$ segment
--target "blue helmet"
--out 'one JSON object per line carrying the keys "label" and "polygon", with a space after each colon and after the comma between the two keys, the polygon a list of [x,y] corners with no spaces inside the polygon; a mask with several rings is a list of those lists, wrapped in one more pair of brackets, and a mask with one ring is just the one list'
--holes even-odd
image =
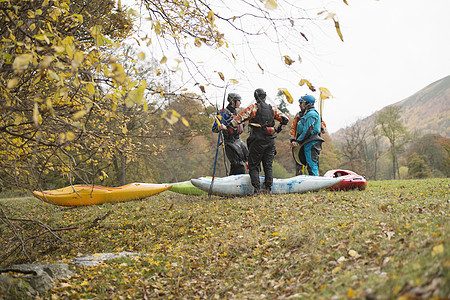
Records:
{"label": "blue helmet", "polygon": [[304,102],[308,105],[314,105],[315,101],[315,100],[314,96],[310,95],[304,95],[306,96],[302,96],[299,100],[299,103]]}

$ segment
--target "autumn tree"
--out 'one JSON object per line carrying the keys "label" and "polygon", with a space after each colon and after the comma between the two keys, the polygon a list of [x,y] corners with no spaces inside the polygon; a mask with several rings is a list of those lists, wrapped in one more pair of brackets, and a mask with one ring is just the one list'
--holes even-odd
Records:
{"label": "autumn tree", "polygon": [[380,140],[379,142],[380,137],[379,133],[379,129],[374,123],[374,125],[370,130],[370,134],[372,138],[373,152],[372,150],[373,156],[372,154],[373,160],[372,158],[373,163],[373,167],[372,172],[373,176],[373,180],[377,180],[378,170],[378,162],[380,155],[380,144],[379,146]]}
{"label": "autumn tree", "polygon": [[408,174],[408,178],[427,178],[432,176],[431,170],[430,169],[425,162],[424,158],[425,157],[415,152],[413,152],[408,155],[407,160]]}
{"label": "autumn tree", "polygon": [[321,174],[325,173],[329,170],[336,169],[339,167],[340,163],[341,152],[334,146],[331,138],[328,133],[322,135],[325,141],[322,145],[322,151],[319,157],[319,170]]}
{"label": "autumn tree", "polygon": [[339,145],[342,155],[343,160],[341,165],[354,171],[361,174],[367,174],[368,170],[367,166],[368,162],[367,151],[367,141],[368,133],[367,128],[357,121],[351,126],[345,129],[344,134],[344,141]]}
{"label": "autumn tree", "polygon": [[438,177],[450,177],[450,139],[436,134],[428,134],[417,139],[411,144],[408,150],[408,157],[415,158],[416,162],[418,157],[412,156],[415,152],[431,172],[433,176]]}
{"label": "autumn tree", "polygon": [[404,150],[404,146],[410,141],[409,134],[405,126],[401,123],[400,118],[401,108],[396,106],[390,106],[378,114],[376,121],[380,127],[381,133],[384,136],[388,139],[390,144],[389,151],[392,160],[393,178],[395,180],[398,175],[398,157],[400,153]]}

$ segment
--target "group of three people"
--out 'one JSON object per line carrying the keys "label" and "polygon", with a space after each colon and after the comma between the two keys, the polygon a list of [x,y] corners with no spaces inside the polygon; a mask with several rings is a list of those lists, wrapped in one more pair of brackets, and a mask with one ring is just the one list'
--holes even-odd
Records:
{"label": "group of three people", "polygon": [[[223,134],[226,154],[231,164],[229,175],[245,174],[245,170],[247,162],[252,185],[256,194],[261,193],[259,175],[261,163],[265,174],[263,192],[271,193],[273,178],[273,161],[276,153],[275,140],[277,133],[281,131],[281,126],[288,124],[289,118],[276,107],[266,103],[266,93],[263,89],[259,88],[254,91],[255,103],[249,106],[238,114],[237,110],[240,106],[242,100],[241,96],[235,93],[227,94],[228,106],[220,113],[220,117],[214,124],[212,130]],[[307,166],[309,174],[318,176],[318,161],[322,140],[319,135],[321,128],[321,119],[314,107],[315,98],[309,94],[300,98],[300,112],[295,116],[291,131],[291,147],[299,147],[299,157],[302,164]],[[250,134],[247,140],[247,146],[240,140],[240,135],[243,131],[243,123],[249,121]],[[279,122],[279,126],[275,128],[275,121]],[[297,167],[296,176],[301,168]]]}

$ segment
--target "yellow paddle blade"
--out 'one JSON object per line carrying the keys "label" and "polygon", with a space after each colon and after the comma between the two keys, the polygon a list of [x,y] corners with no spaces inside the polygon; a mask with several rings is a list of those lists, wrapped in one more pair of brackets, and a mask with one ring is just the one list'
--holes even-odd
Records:
{"label": "yellow paddle blade", "polygon": [[321,87],[319,88],[320,92],[320,99],[321,99],[325,100],[323,99],[333,98],[333,97],[328,89],[323,87]]}

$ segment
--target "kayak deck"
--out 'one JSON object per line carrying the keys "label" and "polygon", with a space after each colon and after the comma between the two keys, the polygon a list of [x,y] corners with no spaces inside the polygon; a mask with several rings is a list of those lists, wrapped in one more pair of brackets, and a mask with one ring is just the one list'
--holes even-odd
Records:
{"label": "kayak deck", "polygon": [[64,206],[81,206],[94,205],[106,203],[122,202],[140,199],[162,192],[172,187],[172,185],[168,184],[135,183],[134,183],[118,187],[107,187],[96,185],[76,185],[65,187],[60,189],[43,191],[34,191],[32,195],[43,201],[57,205]]}

